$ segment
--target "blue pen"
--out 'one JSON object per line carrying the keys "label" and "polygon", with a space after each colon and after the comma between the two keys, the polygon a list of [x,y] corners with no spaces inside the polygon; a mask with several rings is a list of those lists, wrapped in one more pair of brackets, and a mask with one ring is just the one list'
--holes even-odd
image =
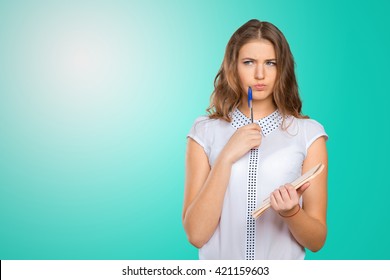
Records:
{"label": "blue pen", "polygon": [[252,98],[252,91],[251,87],[248,87],[248,105],[250,112],[251,121],[252,123],[254,122],[253,119],[253,113]]}

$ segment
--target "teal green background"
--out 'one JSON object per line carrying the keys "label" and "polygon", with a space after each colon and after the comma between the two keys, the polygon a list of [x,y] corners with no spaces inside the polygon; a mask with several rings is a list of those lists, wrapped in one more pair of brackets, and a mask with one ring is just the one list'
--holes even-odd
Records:
{"label": "teal green background", "polygon": [[68,1],[0,1],[0,259],[197,259],[197,250],[188,243],[181,223],[186,135],[196,117],[205,113],[213,86],[213,80],[222,60],[227,41],[236,29],[252,17],[272,22],[282,30],[289,42],[297,63],[297,72],[305,113],[324,124],[329,137],[329,183],[328,238],[325,246],[319,253],[307,253],[307,259],[390,259],[389,199],[390,195],[387,166],[389,157],[388,87],[390,38],[389,6],[386,1],[173,1]]}

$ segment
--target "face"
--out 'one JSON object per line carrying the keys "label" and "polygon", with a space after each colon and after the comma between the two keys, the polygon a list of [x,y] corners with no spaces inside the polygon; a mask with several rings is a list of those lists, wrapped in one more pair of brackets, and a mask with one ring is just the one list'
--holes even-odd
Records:
{"label": "face", "polygon": [[[252,89],[253,101],[268,101],[273,102],[273,96],[272,96],[277,73],[275,49],[270,41],[261,39],[248,42],[247,44],[243,45],[239,52],[237,67],[242,89],[247,93],[249,85]],[[245,94],[245,99],[248,97]]]}

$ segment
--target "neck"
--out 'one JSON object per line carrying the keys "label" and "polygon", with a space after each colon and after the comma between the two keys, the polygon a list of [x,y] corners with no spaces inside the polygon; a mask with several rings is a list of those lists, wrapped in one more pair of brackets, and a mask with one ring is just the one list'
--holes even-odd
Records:
{"label": "neck", "polygon": [[[277,108],[275,104],[273,102],[268,104],[261,102],[253,102],[253,115],[254,119],[258,120],[267,116],[274,112]],[[242,102],[238,109],[249,118],[250,118],[250,111],[248,107],[247,102]]]}

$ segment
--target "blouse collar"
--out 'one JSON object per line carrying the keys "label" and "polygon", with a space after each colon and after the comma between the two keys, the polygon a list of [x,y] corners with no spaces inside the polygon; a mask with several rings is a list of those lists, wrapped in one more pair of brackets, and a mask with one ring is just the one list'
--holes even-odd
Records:
{"label": "blouse collar", "polygon": [[[254,124],[255,123],[259,124],[262,130],[263,137],[268,135],[281,125],[283,118],[277,109],[273,113],[265,117],[258,120],[254,120]],[[243,126],[247,125],[251,123],[251,119],[250,119],[243,114],[239,109],[235,109],[232,114],[232,121],[231,123],[233,127],[237,129]]]}

